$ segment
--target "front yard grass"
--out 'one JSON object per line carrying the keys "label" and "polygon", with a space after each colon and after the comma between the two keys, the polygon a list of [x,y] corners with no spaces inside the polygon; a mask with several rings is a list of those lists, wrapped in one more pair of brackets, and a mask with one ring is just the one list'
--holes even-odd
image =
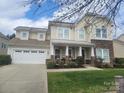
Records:
{"label": "front yard grass", "polygon": [[[103,93],[103,90],[107,90],[104,88],[107,88],[111,86],[112,85],[106,85],[113,82],[114,82],[114,76],[119,75],[120,75],[124,76],[124,69],[104,69],[106,70],[98,71],[88,71],[72,72],[53,72],[55,73],[51,72],[51,74],[49,71],[48,76],[48,83],[49,93]],[[105,84],[106,83],[108,84]]]}

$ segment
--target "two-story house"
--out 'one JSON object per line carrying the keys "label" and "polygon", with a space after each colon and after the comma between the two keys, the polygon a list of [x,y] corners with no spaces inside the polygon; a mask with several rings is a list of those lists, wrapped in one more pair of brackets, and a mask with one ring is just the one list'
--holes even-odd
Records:
{"label": "two-story house", "polygon": [[6,55],[7,53],[7,49],[9,40],[5,35],[0,32],[0,55]]}
{"label": "two-story house", "polygon": [[[10,49],[9,54],[11,54],[13,58],[13,62],[16,63],[24,63],[33,61],[34,64],[37,61],[37,62],[41,62],[44,56],[43,57],[39,55],[45,55],[46,55],[46,58],[45,59],[49,58],[54,59],[62,59],[63,57],[68,58],[78,58],[76,57],[81,56],[83,57],[85,62],[89,61],[93,62],[95,58],[99,57],[105,60],[103,62],[112,63],[114,56],[113,50],[112,33],[112,23],[109,23],[109,25],[106,17],[99,16],[95,16],[95,20],[90,20],[94,18],[94,15],[85,15],[84,17],[75,23],[62,22],[50,21],[49,24],[48,29],[37,28],[23,27],[18,27],[14,30],[16,30],[16,36],[15,40],[12,41],[13,44],[10,46],[9,51]],[[46,54],[40,53],[42,54],[40,54],[38,49],[44,50],[45,48]],[[31,50],[35,50],[36,55],[35,55],[37,60],[32,61],[35,59],[34,54]],[[40,58],[37,59],[38,56],[38,54]],[[15,47],[16,45],[16,49]]]}

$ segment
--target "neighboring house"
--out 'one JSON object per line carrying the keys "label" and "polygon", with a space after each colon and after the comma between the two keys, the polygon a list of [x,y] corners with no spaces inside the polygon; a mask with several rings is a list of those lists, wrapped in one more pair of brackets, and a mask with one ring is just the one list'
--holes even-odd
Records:
{"label": "neighboring house", "polygon": [[114,57],[117,58],[124,58],[124,34],[121,35],[116,39],[113,40],[114,52]]}
{"label": "neighboring house", "polygon": [[7,50],[8,44],[9,39],[3,34],[0,32],[0,55],[4,55],[7,54]]}
{"label": "neighboring house", "polygon": [[16,38],[12,40],[11,41],[11,46],[10,44],[8,53],[11,54],[13,61],[13,63],[29,63],[27,62],[33,63],[37,62],[38,63],[42,62],[42,59],[50,59],[48,58],[55,59],[62,59],[63,57],[70,58],[76,58],[79,56],[83,57],[85,62],[89,61],[92,63],[96,57],[104,59],[103,62],[111,64],[114,58],[113,48],[112,33],[112,23],[107,24],[107,18],[99,16],[97,16],[95,22],[94,20],[94,24],[90,25],[88,25],[92,23],[89,23],[90,19],[93,18],[94,15],[87,15],[75,23],[59,22],[54,21],[50,21],[49,24],[48,29],[38,28],[22,27],[18,27],[14,30],[16,30]]}

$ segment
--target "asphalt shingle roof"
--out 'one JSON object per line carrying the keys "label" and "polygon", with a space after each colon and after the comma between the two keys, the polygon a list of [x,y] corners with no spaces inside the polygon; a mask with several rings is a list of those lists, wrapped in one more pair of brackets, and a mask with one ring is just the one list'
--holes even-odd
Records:
{"label": "asphalt shingle roof", "polygon": [[9,41],[9,46],[19,47],[23,47],[36,48],[49,48],[50,44],[50,41],[48,40],[44,41],[40,41],[33,39],[26,40],[22,40],[15,38]]}
{"label": "asphalt shingle roof", "polygon": [[0,37],[8,40],[8,39],[5,35],[0,32]]}

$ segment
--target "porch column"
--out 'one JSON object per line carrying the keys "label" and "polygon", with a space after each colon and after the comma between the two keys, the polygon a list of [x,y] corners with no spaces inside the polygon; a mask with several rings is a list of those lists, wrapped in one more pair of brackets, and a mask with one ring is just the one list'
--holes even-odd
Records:
{"label": "porch column", "polygon": [[70,47],[66,46],[66,51],[65,56],[69,56],[69,48]]}
{"label": "porch column", "polygon": [[94,51],[94,47],[91,47],[91,65],[95,66],[95,62],[94,64],[95,60],[95,56]]}
{"label": "porch column", "polygon": [[51,55],[55,55],[54,52],[54,46],[55,45],[51,44]]}
{"label": "porch column", "polygon": [[82,56],[82,47],[80,45],[79,50],[79,55],[77,56]]}
{"label": "porch column", "polygon": [[94,47],[92,47],[91,50],[91,57],[92,57],[96,56],[94,54]]}

